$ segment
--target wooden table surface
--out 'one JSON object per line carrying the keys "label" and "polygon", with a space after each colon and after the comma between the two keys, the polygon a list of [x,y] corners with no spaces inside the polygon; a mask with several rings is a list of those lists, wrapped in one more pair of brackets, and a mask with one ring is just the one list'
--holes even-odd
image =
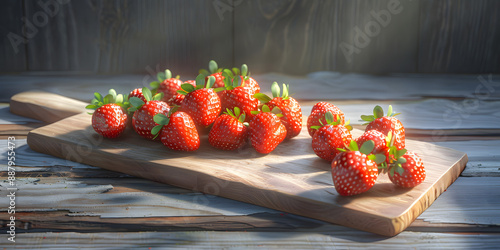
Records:
{"label": "wooden table surface", "polygon": [[[0,96],[0,144],[0,167],[1,171],[0,218],[1,223],[0,246],[6,249],[46,248],[99,248],[121,249],[129,247],[135,249],[176,248],[294,248],[298,249],[319,248],[438,248],[465,249],[496,248],[500,242],[500,77],[492,75],[405,75],[375,76],[326,72],[318,72],[301,77],[296,77],[274,74],[256,76],[263,89],[269,89],[271,81],[288,82],[302,106],[304,115],[308,115],[313,104],[319,100],[327,100],[339,106],[360,129],[359,115],[370,113],[375,104],[385,107],[391,103],[395,110],[403,113],[400,117],[406,128],[408,138],[424,141],[466,152],[470,160],[459,178],[405,231],[394,237],[386,237],[249,204],[166,185],[57,158],[32,151],[25,143],[28,131],[46,124],[35,120],[14,115],[9,112],[8,100],[15,93],[34,89],[43,90],[86,101],[91,100],[94,89],[103,92],[111,86],[123,92],[143,85],[144,76],[0,76],[0,85],[3,90]],[[16,193],[16,243],[9,242],[7,233],[9,224],[7,181],[7,137],[16,137],[16,181],[19,189]]]}

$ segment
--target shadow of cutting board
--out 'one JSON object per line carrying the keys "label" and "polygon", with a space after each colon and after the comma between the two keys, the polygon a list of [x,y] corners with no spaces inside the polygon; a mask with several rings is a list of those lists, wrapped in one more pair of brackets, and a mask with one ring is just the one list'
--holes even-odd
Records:
{"label": "shadow of cutting board", "polygon": [[[265,155],[260,154],[248,146],[240,150],[228,152],[215,149],[208,144],[207,136],[202,137],[202,145],[197,152],[180,152],[169,150],[159,142],[154,142],[141,138],[131,128],[119,139],[105,139],[94,132],[91,126],[91,116],[85,113],[80,113],[32,131],[28,135],[28,144],[33,150],[65,159],[189,189],[258,205],[392,237],[407,228],[450,185],[455,181],[466,165],[467,157],[465,153],[423,142],[407,140],[407,148],[416,152],[422,157],[426,168],[427,178],[422,184],[412,189],[396,188],[385,175],[379,177],[374,187],[364,194],[351,197],[343,197],[337,194],[333,185],[329,163],[317,157],[311,149],[311,138],[304,127],[299,136],[281,144],[272,153]],[[43,103],[24,103],[22,93],[15,98],[14,106],[23,104],[28,113],[37,113],[37,109],[46,109]],[[353,130],[353,136],[360,136],[363,131]],[[77,112],[74,105],[71,112]],[[23,114],[18,108],[16,114]]]}

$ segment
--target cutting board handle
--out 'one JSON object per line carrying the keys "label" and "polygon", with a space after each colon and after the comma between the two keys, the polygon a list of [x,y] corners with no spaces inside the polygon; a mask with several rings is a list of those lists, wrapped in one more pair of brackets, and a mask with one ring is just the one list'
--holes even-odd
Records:
{"label": "cutting board handle", "polygon": [[18,115],[35,119],[48,123],[53,123],[62,119],[84,112],[86,112],[85,107],[87,103],[52,93],[41,91],[29,91],[25,92],[19,93],[11,97],[10,104],[10,111],[13,113]]}

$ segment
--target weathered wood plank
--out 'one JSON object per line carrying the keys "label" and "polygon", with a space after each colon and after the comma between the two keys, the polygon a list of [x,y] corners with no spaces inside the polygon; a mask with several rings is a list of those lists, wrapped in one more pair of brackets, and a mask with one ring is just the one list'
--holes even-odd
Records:
{"label": "weathered wood plank", "polygon": [[[420,1],[392,1],[388,0],[370,1],[357,0],[359,1],[341,0],[339,4],[339,10],[336,14],[336,22],[333,24],[338,26],[335,36],[338,40],[335,48],[337,51],[336,55],[337,67],[328,70],[345,72],[382,73],[396,73],[400,72],[407,73],[417,72],[418,34],[418,22]],[[320,47],[316,49],[324,49]]]}
{"label": "weathered wood plank", "polygon": [[[22,72],[27,70],[26,53],[26,45],[25,47],[26,37],[31,33],[23,31],[24,24],[22,19],[23,15],[23,1],[15,0],[7,0],[1,2],[0,15],[0,72],[3,73]],[[0,85],[3,89],[3,84],[1,81]]]}
{"label": "weathered wood plank", "polygon": [[250,248],[254,249],[261,248],[294,249],[329,249],[333,248],[364,249],[369,248],[392,249],[399,249],[403,246],[410,249],[433,248],[464,249],[496,249],[500,243],[499,233],[489,234],[460,234],[404,232],[394,237],[389,238],[363,232],[343,229],[338,231],[306,232],[233,232],[202,231],[180,232],[145,232],[129,233],[125,232],[117,233],[21,233],[16,235],[16,243],[9,242],[6,237],[0,237],[0,243],[4,246],[22,248],[77,248],[116,249],[135,248],[146,249],[150,248],[193,249],[245,249]]}
{"label": "weathered wood plank", "polygon": [[431,73],[500,73],[500,49],[498,45],[500,41],[500,32],[497,28],[500,24],[500,2],[493,0],[465,1],[441,1],[430,0],[421,2],[418,67],[420,72]]}
{"label": "weathered wood plank", "polygon": [[296,75],[322,70],[370,72],[374,73],[397,72],[416,72],[418,24],[418,2],[403,1],[396,7],[392,6],[389,1],[244,1],[235,7],[235,56],[237,64],[244,63],[252,64],[251,70],[257,73],[278,72]]}
{"label": "weathered wood plank", "polygon": [[[184,72],[196,72],[200,67],[205,67],[210,59],[216,59],[223,65],[232,63],[232,18],[227,18],[221,21],[211,1],[196,0],[182,1],[177,0],[161,1],[72,1],[60,6],[59,11],[40,29],[38,34],[28,43],[28,58],[31,71],[73,71],[99,73],[138,73],[151,74],[169,67],[176,74]],[[41,10],[36,2],[26,1],[27,15],[32,16]],[[145,81],[153,81],[152,77]]]}

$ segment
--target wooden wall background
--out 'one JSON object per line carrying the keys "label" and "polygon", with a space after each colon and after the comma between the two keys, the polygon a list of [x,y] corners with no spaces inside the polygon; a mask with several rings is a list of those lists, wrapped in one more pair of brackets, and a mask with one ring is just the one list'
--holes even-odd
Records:
{"label": "wooden wall background", "polygon": [[[41,6],[38,1],[26,0],[2,0],[0,4],[0,73],[30,72],[111,74],[120,73],[152,73],[168,67],[176,73],[195,72],[202,67],[206,68],[209,60],[216,59],[222,67],[247,63],[253,73],[278,72],[296,75],[322,70],[370,73],[500,73],[500,31],[496,27],[500,25],[500,1],[494,0],[399,0],[376,0],[370,1],[352,0],[147,0],[143,1],[125,0],[41,0],[46,6]],[[392,8],[400,11],[396,14],[392,14],[389,21],[383,25],[374,17],[373,13],[386,13]],[[354,45],[358,28],[372,34],[368,41]],[[356,52],[347,57],[341,48],[347,44],[357,47]],[[17,46],[13,46],[11,39],[22,37]]]}

